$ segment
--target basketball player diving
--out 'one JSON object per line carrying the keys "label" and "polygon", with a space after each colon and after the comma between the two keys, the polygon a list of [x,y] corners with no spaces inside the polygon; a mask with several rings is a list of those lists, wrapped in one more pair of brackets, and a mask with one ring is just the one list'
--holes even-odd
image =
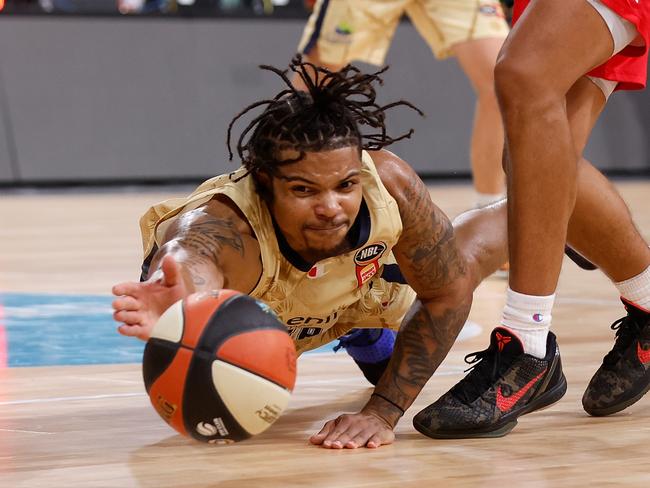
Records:
{"label": "basketball player diving", "polygon": [[[360,412],[332,419],[309,441],[327,448],[377,447],[394,441],[393,428],[447,354],[468,316],[474,288],[508,259],[505,203],[463,213],[454,224],[435,206],[425,185],[406,162],[382,148],[411,135],[412,131],[395,138],[386,135],[385,112],[396,105],[417,109],[404,100],[383,106],[377,105],[375,87],[381,72],[365,75],[351,65],[336,73],[304,63],[298,55],[290,64],[290,70],[302,77],[308,91],[293,89],[287,72],[268,66],[262,67],[279,75],[287,86],[274,97],[250,105],[230,123],[228,138],[235,121],[255,107],[265,107],[240,134],[236,149],[243,167],[205,182],[187,198],[168,200],[151,208],[141,220],[145,257],[141,282],[115,284],[114,316],[121,334],[146,340],[160,315],[177,300],[197,291],[227,288],[246,293],[267,303],[287,326],[299,354],[342,337],[342,344],[377,388]],[[361,133],[360,127],[370,128],[371,133]],[[396,338],[390,331],[400,329]]]}

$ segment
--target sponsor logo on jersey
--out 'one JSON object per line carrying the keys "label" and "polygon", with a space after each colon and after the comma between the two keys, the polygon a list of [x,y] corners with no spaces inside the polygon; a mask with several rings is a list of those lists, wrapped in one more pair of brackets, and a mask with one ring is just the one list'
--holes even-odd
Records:
{"label": "sponsor logo on jersey", "polygon": [[318,335],[324,330],[320,327],[289,327],[287,331],[290,336],[295,340],[301,340]]}
{"label": "sponsor logo on jersey", "polygon": [[322,277],[325,273],[325,265],[323,264],[316,264],[308,271],[307,276],[310,279],[316,279]]}
{"label": "sponsor logo on jersey", "polygon": [[378,242],[366,246],[361,249],[357,251],[354,257],[354,262],[358,265],[362,266],[366,264],[379,259],[387,248],[386,244],[382,242]]}
{"label": "sponsor logo on jersey", "polygon": [[314,325],[328,324],[334,321],[338,316],[338,311],[335,311],[325,317],[298,316],[290,318],[286,321],[286,325],[291,328],[302,327],[306,327],[313,324]]}
{"label": "sponsor logo on jersey", "polygon": [[354,262],[356,266],[355,271],[359,288],[365,284],[365,283],[378,273],[380,265],[378,261],[387,249],[387,245],[382,242],[377,242],[365,246],[356,252],[354,258]]}

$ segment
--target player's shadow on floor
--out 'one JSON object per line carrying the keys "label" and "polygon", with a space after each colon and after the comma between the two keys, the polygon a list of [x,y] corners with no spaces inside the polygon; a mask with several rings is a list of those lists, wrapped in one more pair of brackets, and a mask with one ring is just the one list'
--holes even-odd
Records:
{"label": "player's shadow on floor", "polygon": [[357,412],[366,403],[373,389],[368,387],[355,389],[335,398],[330,402],[289,409],[264,433],[239,443],[228,445],[208,445],[178,434],[169,436],[132,452],[129,458],[129,467],[133,475],[143,487],[159,488],[162,480],[171,478],[177,479],[179,471],[186,472],[195,480],[203,479],[201,472],[205,475],[206,484],[193,485],[206,487],[227,486],[232,480],[223,479],[223,468],[229,466],[228,459],[233,457],[233,465],[240,464],[241,456],[265,457],[270,450],[317,447],[309,445],[309,437],[320,430],[327,420],[333,419],[340,414]]}

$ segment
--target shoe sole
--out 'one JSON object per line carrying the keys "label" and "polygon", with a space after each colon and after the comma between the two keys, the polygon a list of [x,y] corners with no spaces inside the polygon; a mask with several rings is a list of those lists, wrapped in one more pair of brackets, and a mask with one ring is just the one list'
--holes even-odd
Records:
{"label": "shoe sole", "polygon": [[584,410],[591,416],[598,417],[607,416],[621,411],[632,405],[641,399],[650,389],[650,382],[642,391],[633,397],[623,402],[616,405],[600,409],[593,409],[589,410],[583,405]]}
{"label": "shoe sole", "polygon": [[426,436],[437,439],[491,438],[502,437],[509,433],[517,424],[517,417],[544,409],[559,401],[565,394],[567,390],[567,382],[563,373],[557,385],[521,408],[504,415],[498,422],[488,428],[469,431],[448,431],[442,432],[429,430],[425,427],[417,424],[413,422],[415,429]]}

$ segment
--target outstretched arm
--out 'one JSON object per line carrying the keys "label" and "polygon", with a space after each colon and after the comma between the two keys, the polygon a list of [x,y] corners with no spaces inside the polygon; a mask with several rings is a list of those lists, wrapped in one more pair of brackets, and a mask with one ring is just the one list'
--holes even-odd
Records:
{"label": "outstretched arm", "polygon": [[117,328],[121,334],[146,340],[159,317],[169,306],[192,293],[199,291],[228,288],[248,293],[253,289],[261,273],[259,246],[247,221],[229,199],[214,199],[205,205],[183,214],[172,223],[166,233],[164,241],[152,260],[148,280],[142,283],[132,282],[121,283],[113,286],[113,294],[117,296],[113,303],[114,320],[122,324]]}

